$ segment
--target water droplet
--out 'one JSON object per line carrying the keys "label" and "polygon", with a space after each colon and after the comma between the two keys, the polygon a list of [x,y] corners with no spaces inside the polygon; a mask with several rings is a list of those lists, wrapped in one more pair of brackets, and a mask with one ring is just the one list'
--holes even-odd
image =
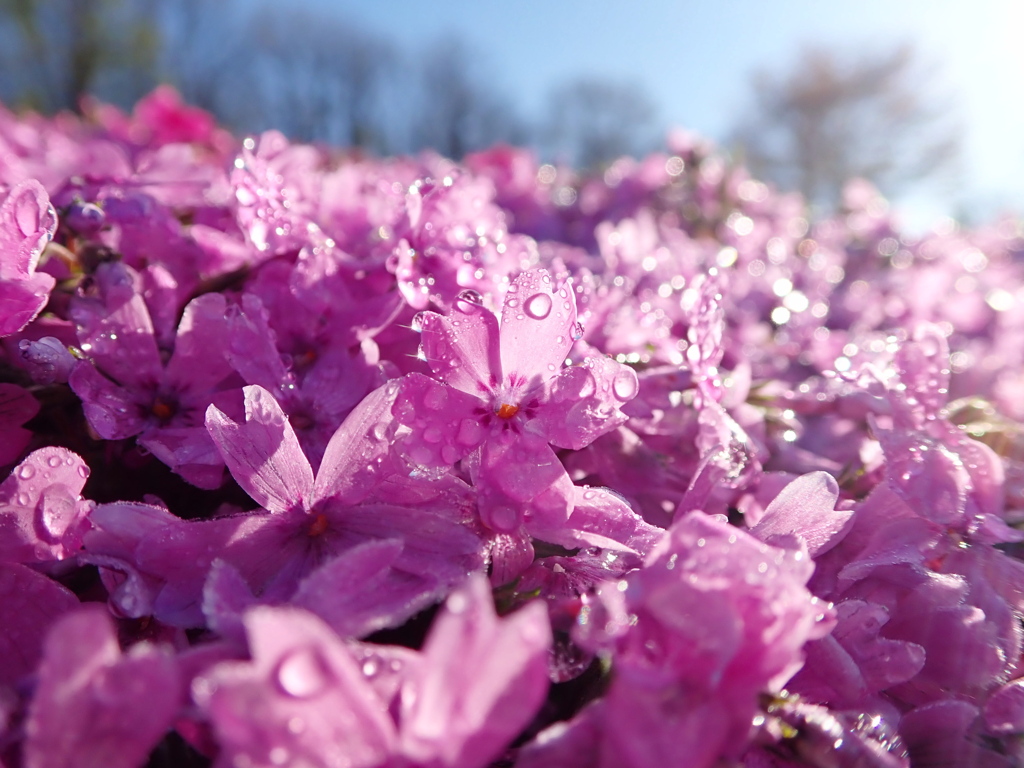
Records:
{"label": "water droplet", "polygon": [[34,467],[28,464],[24,464],[18,469],[17,473],[18,477],[24,480],[27,480],[31,478],[35,475],[36,471]]}
{"label": "water droplet", "polygon": [[26,493],[20,493],[17,497],[17,502],[19,506],[26,507],[31,503],[31,497]]}
{"label": "water droplet", "polygon": [[456,299],[455,305],[456,309],[464,314],[474,314],[480,310],[483,306],[484,301],[483,297],[478,291],[471,289],[467,289],[460,292]]}
{"label": "water droplet", "polygon": [[362,663],[362,672],[367,678],[371,678],[377,675],[380,670],[379,660],[375,657],[370,657]]}
{"label": "water droplet", "polygon": [[55,541],[60,539],[66,531],[69,524],[74,518],[75,512],[75,504],[69,499],[54,500],[44,498],[40,512],[40,521],[44,529]]}
{"label": "water droplet", "polygon": [[471,446],[476,445],[481,439],[483,435],[483,428],[477,420],[469,418],[464,418],[459,425],[459,430],[456,436],[456,442],[462,445]]}
{"label": "water droplet", "polygon": [[36,234],[39,227],[39,208],[34,194],[29,189],[25,189],[18,199],[14,203],[14,218],[23,236],[27,238]]}
{"label": "water droplet", "polygon": [[571,336],[574,341],[579,341],[584,335],[585,331],[584,327],[581,323],[577,322],[572,326],[571,332]]}
{"label": "water droplet", "polygon": [[612,386],[614,394],[619,400],[626,401],[631,399],[636,396],[639,388],[638,379],[633,369],[623,368],[615,375]]}
{"label": "water droplet", "polygon": [[443,409],[446,404],[447,396],[443,388],[439,387],[432,387],[424,393],[423,404],[427,409],[436,411]]}
{"label": "water droplet", "polygon": [[61,465],[62,462],[60,457],[55,455],[51,455],[47,460],[47,464],[51,467],[55,468]]}
{"label": "water droplet", "polygon": [[550,295],[546,293],[538,293],[526,300],[524,308],[525,313],[534,319],[543,320],[550,314],[552,307],[552,299]]}
{"label": "water droplet", "polygon": [[308,647],[290,650],[281,660],[277,669],[277,681],[283,693],[296,698],[311,698],[324,691],[330,682],[331,674],[327,665],[317,649]]}
{"label": "water droplet", "polygon": [[424,432],[424,440],[429,443],[434,444],[440,443],[444,436],[442,432],[437,426],[430,426]]}
{"label": "water droplet", "polygon": [[447,610],[453,614],[462,614],[469,608],[469,602],[465,595],[459,592],[455,592],[448,599],[446,605]]}
{"label": "water droplet", "polygon": [[518,526],[519,520],[519,516],[513,508],[506,506],[497,506],[490,510],[489,516],[489,524],[493,529],[504,532],[512,531]]}
{"label": "water droplet", "polygon": [[411,326],[412,330],[418,333],[422,332],[427,318],[427,313],[421,312],[414,316],[411,322]]}

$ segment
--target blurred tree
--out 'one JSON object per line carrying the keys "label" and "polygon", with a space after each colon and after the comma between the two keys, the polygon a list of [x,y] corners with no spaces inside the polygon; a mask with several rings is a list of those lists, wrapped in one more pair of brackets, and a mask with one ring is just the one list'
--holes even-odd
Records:
{"label": "blurred tree", "polygon": [[548,102],[548,119],[543,134],[552,154],[560,160],[584,168],[598,168],[626,154],[640,155],[652,149],[658,138],[654,123],[656,111],[653,103],[644,91],[637,86],[594,78],[582,78],[566,84],[551,92]]}
{"label": "blurred tree", "polygon": [[885,194],[894,195],[925,179],[933,181],[956,170],[961,131],[948,98],[937,93],[934,69],[928,70],[910,45],[901,45],[885,52],[844,57],[828,49],[807,48],[789,71],[782,73],[759,71],[753,77],[753,107],[745,114],[734,131],[733,140],[754,175],[777,184],[781,189],[801,191],[812,205],[827,210],[837,207],[845,181],[859,176],[872,182]]}
{"label": "blurred tree", "polygon": [[387,149],[386,128],[380,101],[388,76],[394,72],[396,57],[391,43],[364,30],[355,28],[339,18],[283,6],[270,6],[252,19],[250,53],[255,87],[259,89],[260,104],[271,124],[297,139],[327,141],[340,145]]}
{"label": "blurred tree", "polygon": [[151,20],[152,9],[150,0],[0,0],[0,95],[6,101],[23,104],[47,112],[78,108],[81,97],[88,93],[98,93],[108,100],[124,105],[131,103],[155,84],[155,65],[160,44],[159,31]]}
{"label": "blurred tree", "polygon": [[511,105],[493,86],[493,79],[481,76],[481,56],[459,39],[443,38],[435,43],[418,62],[419,80],[414,83],[419,105],[413,114],[412,139],[414,149],[431,148],[448,157],[458,159],[469,152],[485,148],[499,142],[520,143],[526,138],[526,128]]}
{"label": "blurred tree", "polygon": [[160,65],[161,79],[174,85],[188,103],[210,111],[234,127],[240,127],[230,103],[245,75],[245,17],[238,0],[219,0],[215,4],[205,0],[154,0],[160,3],[159,23],[164,43]]}

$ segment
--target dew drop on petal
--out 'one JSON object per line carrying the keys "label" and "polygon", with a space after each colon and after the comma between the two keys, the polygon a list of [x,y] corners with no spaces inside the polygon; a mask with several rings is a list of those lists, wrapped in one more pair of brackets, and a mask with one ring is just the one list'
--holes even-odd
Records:
{"label": "dew drop on petal", "polygon": [[468,446],[475,445],[480,441],[483,436],[483,428],[476,419],[465,418],[460,423],[458,432],[456,436],[456,440],[459,444]]}
{"label": "dew drop on petal", "polygon": [[447,610],[453,614],[462,614],[468,609],[469,605],[468,600],[463,594],[456,592],[451,595],[448,599],[446,605]]}
{"label": "dew drop on petal", "polygon": [[411,322],[411,326],[412,330],[418,333],[422,332],[425,322],[426,313],[420,312],[414,316]]}
{"label": "dew drop on petal", "polygon": [[490,510],[488,522],[493,529],[504,532],[512,531],[516,528],[519,522],[518,514],[513,508],[506,506],[498,506]]}
{"label": "dew drop on petal", "polygon": [[465,314],[474,314],[482,308],[484,301],[483,297],[478,291],[471,289],[467,289],[460,292],[457,297],[455,303],[456,309]]}
{"label": "dew drop on petal", "polygon": [[295,698],[310,698],[318,695],[326,689],[330,681],[330,673],[320,653],[315,648],[299,648],[288,652],[279,663],[276,675],[278,685],[284,693]]}
{"label": "dew drop on petal", "polygon": [[423,402],[424,406],[428,409],[437,411],[443,409],[447,401],[446,393],[441,388],[433,387],[426,391],[424,395]]}
{"label": "dew drop on petal", "polygon": [[636,396],[639,388],[638,378],[633,370],[629,369],[622,369],[615,375],[612,386],[614,394],[619,400],[626,401],[631,399]]}
{"label": "dew drop on petal", "polygon": [[39,216],[38,205],[31,192],[26,190],[14,203],[14,218],[23,236],[27,238],[35,234],[39,227]]}
{"label": "dew drop on petal", "polygon": [[55,468],[61,465],[61,460],[59,456],[54,455],[47,458],[47,464],[51,467]]}
{"label": "dew drop on petal", "polygon": [[524,307],[526,314],[532,318],[539,320],[543,320],[550,314],[552,307],[552,299],[550,295],[545,293],[538,293],[526,300]]}
{"label": "dew drop on petal", "polygon": [[581,323],[577,322],[572,325],[571,334],[573,341],[579,341],[583,336],[585,332],[584,326]]}
{"label": "dew drop on petal", "polygon": [[35,475],[35,468],[30,465],[26,464],[19,467],[17,473],[18,477],[24,480],[27,480],[31,478]]}

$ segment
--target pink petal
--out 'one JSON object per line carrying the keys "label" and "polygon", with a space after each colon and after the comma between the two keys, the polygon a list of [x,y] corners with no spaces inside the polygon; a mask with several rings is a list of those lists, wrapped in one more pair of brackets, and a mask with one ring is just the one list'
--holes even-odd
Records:
{"label": "pink petal", "polygon": [[221,382],[232,371],[222,352],[227,333],[226,302],[222,294],[212,293],[197,297],[187,305],[178,327],[174,343],[174,352],[167,365],[166,378],[170,385],[179,390],[208,391]]}
{"label": "pink petal", "polygon": [[565,284],[558,288],[546,269],[534,269],[523,273],[509,286],[502,311],[500,337],[501,368],[506,380],[541,383],[554,376],[563,366],[569,350],[574,342],[573,331],[577,317],[575,293]]}
{"label": "pink petal", "polygon": [[547,402],[538,409],[536,421],[538,430],[555,446],[579,450],[625,422],[627,418],[619,409],[637,394],[639,387],[636,373],[630,368],[602,355],[595,355],[585,358],[582,364],[565,368],[547,384]]}
{"label": "pink petal", "polygon": [[14,281],[0,280],[0,337],[7,336],[20,330],[33,320],[46,305],[49,299],[49,295],[55,284],[55,280],[51,275],[44,273],[36,273],[28,277]]}
{"label": "pink petal", "polygon": [[383,628],[399,626],[418,611],[429,606],[435,599],[436,583],[398,570],[394,567],[402,552],[402,542],[396,538],[364,542],[338,555],[304,579],[289,602],[295,606],[305,608],[320,617],[341,636],[361,637]]}
{"label": "pink petal", "polygon": [[770,545],[775,538],[795,535],[805,542],[810,556],[815,557],[834,547],[851,523],[853,512],[835,510],[839,490],[836,481],[827,473],[818,471],[804,475],[787,485],[767,507],[763,516],[750,533]]}
{"label": "pink petal", "polygon": [[15,280],[28,278],[33,275],[43,250],[52,237],[57,225],[56,215],[44,187],[35,179],[27,179],[10,190],[0,207],[0,280]]}
{"label": "pink petal", "polygon": [[566,474],[563,466],[544,438],[532,433],[526,431],[518,435],[510,432],[483,443],[479,473],[479,482],[474,478],[474,483],[492,485],[513,500],[520,502],[529,501],[545,491]]}
{"label": "pink petal", "polygon": [[421,352],[437,378],[455,388],[479,398],[488,396],[503,378],[498,352],[499,347],[497,318],[486,308],[477,308],[473,313],[467,314],[457,311],[446,317],[433,312],[422,312],[415,317],[421,333]]}
{"label": "pink petal", "polygon": [[25,459],[0,486],[0,553],[23,562],[62,559],[74,553],[80,546],[84,523],[90,504],[81,500],[80,495],[89,474],[89,468],[78,455],[63,448],[49,446],[36,450]]}
{"label": "pink petal", "polygon": [[68,589],[24,565],[13,563],[0,563],[0,685],[14,685],[22,678],[34,671],[42,655],[42,642],[49,629],[60,616],[79,606],[78,598]]}
{"label": "pink petal", "polygon": [[645,557],[664,533],[664,530],[649,524],[633,511],[625,500],[610,490],[602,488],[576,487],[574,509],[565,525],[582,545],[633,551]]}
{"label": "pink petal", "polygon": [[389,382],[370,393],[353,410],[330,439],[316,476],[311,506],[330,499],[342,499],[349,503],[355,503],[362,499],[374,484],[381,463],[390,451],[390,430],[394,420],[391,414],[399,390],[397,382]]}
{"label": "pink petal", "polygon": [[146,448],[158,459],[191,484],[203,489],[212,490],[221,487],[224,477],[224,462],[207,429],[201,425],[192,427],[164,427],[147,429],[137,440],[138,444]]}
{"label": "pink petal", "polygon": [[147,419],[137,398],[128,390],[112,381],[95,368],[90,362],[82,360],[78,362],[72,372],[68,382],[71,388],[82,401],[84,413],[90,425],[100,437],[110,440],[123,439],[140,433],[145,427]]}
{"label": "pink petal", "polygon": [[997,733],[1012,734],[1024,733],[1024,679],[1018,678],[995,691],[989,698],[984,710],[985,721],[990,730]]}
{"label": "pink petal", "polygon": [[352,768],[370,768],[386,765],[395,745],[395,727],[386,709],[339,638],[317,618],[300,609],[256,607],[246,614],[245,622],[252,662],[223,662],[193,682],[193,697],[215,726],[224,764],[321,766],[343,764]]}
{"label": "pink petal", "polygon": [[300,447],[294,431],[280,406],[270,393],[258,385],[244,387],[245,399],[245,422],[238,425],[212,404],[208,409],[206,417],[207,428],[230,471],[236,480],[254,500],[270,512],[282,512],[294,509],[305,509],[311,500],[313,488],[312,470]]}
{"label": "pink petal", "polygon": [[454,768],[478,768],[494,760],[534,717],[548,690],[547,657],[552,638],[545,608],[536,602],[501,620],[495,614],[487,580],[479,574],[450,596],[423,646],[423,664],[412,673],[402,692],[401,739],[403,754],[422,764],[438,764]]}
{"label": "pink petal", "polygon": [[39,685],[29,710],[24,756],[26,768],[63,768],[70,765],[133,768],[144,763],[149,753],[166,732],[182,705],[177,666],[172,658],[143,643],[135,647],[130,655],[122,657],[112,620],[104,608],[92,605],[63,618],[52,630],[45,643],[44,658],[39,671]]}
{"label": "pink petal", "polygon": [[288,374],[275,343],[275,336],[269,326],[268,313],[258,298],[250,293],[242,296],[242,308],[232,307],[229,313],[226,358],[246,382],[277,392],[282,384],[288,379]]}
{"label": "pink petal", "polygon": [[119,262],[100,265],[95,275],[97,298],[76,297],[68,311],[77,325],[81,349],[103,372],[124,386],[154,387],[163,377],[163,368],[150,315],[143,298],[135,286],[137,275]]}
{"label": "pink petal", "polygon": [[410,428],[411,432],[400,438],[400,448],[409,462],[416,466],[434,469],[451,467],[479,445],[486,437],[487,433],[476,411],[481,407],[479,398],[418,373],[411,373],[401,379],[400,391],[393,408],[395,418],[402,424]]}

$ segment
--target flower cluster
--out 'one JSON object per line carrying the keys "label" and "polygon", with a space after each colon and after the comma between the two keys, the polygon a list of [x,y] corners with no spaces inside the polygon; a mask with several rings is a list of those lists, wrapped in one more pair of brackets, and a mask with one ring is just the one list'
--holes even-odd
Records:
{"label": "flower cluster", "polygon": [[236,140],[165,87],[127,113],[93,103],[85,120],[0,114],[0,571],[0,762],[5,766],[271,766],[604,768],[1008,766],[1024,762],[1024,229],[1012,219],[970,232],[953,225],[917,238],[901,232],[872,187],[851,183],[841,213],[811,224],[800,198],[777,194],[688,134],[671,135],[666,153],[615,162],[598,177],[538,163],[529,152],[501,146],[455,163],[435,155],[381,159],[291,143],[277,132]]}

